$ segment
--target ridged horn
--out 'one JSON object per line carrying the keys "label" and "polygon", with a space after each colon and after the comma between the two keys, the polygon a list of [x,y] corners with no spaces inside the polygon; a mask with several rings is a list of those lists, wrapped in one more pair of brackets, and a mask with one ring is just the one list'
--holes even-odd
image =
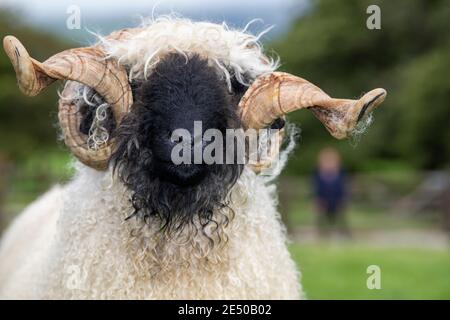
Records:
{"label": "ridged horn", "polygon": [[281,72],[276,72],[259,77],[255,80],[241,100],[239,105],[243,124],[245,128],[261,129],[267,127],[275,120],[291,112],[308,107],[325,126],[332,136],[339,139],[347,137],[363,117],[374,110],[385,99],[387,92],[383,89],[376,89],[369,92],[357,100],[332,98],[319,88],[306,80],[290,74]]}
{"label": "ridged horn", "polygon": [[[34,96],[38,94],[53,82],[59,79],[76,81],[92,88],[97,91],[111,107],[116,123],[120,123],[121,119],[128,111],[132,103],[132,95],[126,71],[123,67],[119,66],[116,60],[107,58],[103,50],[99,47],[92,47],[78,48],[66,50],[51,57],[42,63],[30,57],[27,51],[17,38],[10,36],[6,36],[3,41],[4,49],[12,63],[17,77],[19,87],[23,93],[29,96]],[[80,132],[79,127],[81,115],[76,106],[66,102],[62,99],[59,105],[59,118],[66,144],[78,159],[85,164],[99,170],[106,169],[113,141],[110,139],[98,149],[90,149],[87,143],[87,137]],[[67,93],[66,88],[62,94]]]}

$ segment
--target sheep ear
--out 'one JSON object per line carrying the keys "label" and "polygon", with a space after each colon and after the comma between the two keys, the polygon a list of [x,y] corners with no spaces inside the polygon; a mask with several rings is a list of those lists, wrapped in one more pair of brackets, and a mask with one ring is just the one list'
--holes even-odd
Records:
{"label": "sheep ear", "polygon": [[[59,79],[75,81],[86,85],[97,91],[111,107],[117,124],[128,111],[132,103],[132,95],[125,69],[117,64],[116,60],[107,58],[103,50],[99,47],[78,48],[66,50],[51,57],[42,63],[31,58],[27,51],[17,38],[8,35],[3,41],[4,49],[11,61],[16,73],[19,87],[24,94],[34,96],[38,94],[53,82]],[[66,144],[78,159],[85,164],[96,169],[106,169],[112,147],[112,140],[100,147],[92,150],[87,143],[87,137],[80,132],[80,114],[75,105],[61,98],[59,105],[59,118]],[[64,91],[63,95],[74,89],[70,84]]]}
{"label": "sheep ear", "polygon": [[376,89],[371,91],[358,100],[342,99],[333,99],[319,88],[306,80],[287,73],[276,72],[264,75],[255,80],[241,100],[239,106],[244,127],[258,129],[267,127],[275,120],[291,112],[308,107],[325,126],[332,136],[339,139],[347,137],[363,117],[372,111],[383,102],[387,94],[384,89]]}

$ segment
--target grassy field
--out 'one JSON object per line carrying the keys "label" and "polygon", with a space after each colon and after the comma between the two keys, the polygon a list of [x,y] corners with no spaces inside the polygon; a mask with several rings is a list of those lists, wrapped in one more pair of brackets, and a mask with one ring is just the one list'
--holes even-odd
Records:
{"label": "grassy field", "polygon": [[[302,273],[302,283],[308,299],[450,299],[450,278],[448,274],[450,267],[450,252],[443,250],[380,248],[368,248],[352,245],[327,246],[323,245],[306,245],[292,244],[290,250]],[[381,290],[369,290],[365,284],[369,275],[366,271],[369,265],[378,265],[381,270]]]}

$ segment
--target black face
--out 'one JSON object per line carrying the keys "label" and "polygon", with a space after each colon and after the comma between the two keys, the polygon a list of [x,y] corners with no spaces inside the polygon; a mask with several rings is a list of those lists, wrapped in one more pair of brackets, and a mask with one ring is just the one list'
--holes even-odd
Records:
{"label": "black face", "polygon": [[[182,54],[170,54],[160,61],[146,81],[133,84],[134,102],[130,112],[123,120],[116,133],[117,147],[111,158],[112,163],[123,181],[133,193],[132,200],[136,215],[148,221],[155,217],[159,218],[165,229],[177,229],[189,222],[197,215],[202,223],[211,222],[213,211],[226,205],[225,200],[227,194],[238,178],[242,170],[242,165],[232,164],[207,164],[203,162],[196,164],[174,164],[171,157],[174,146],[181,141],[173,138],[172,133],[177,129],[184,129],[193,137],[192,144],[197,139],[194,135],[194,121],[201,121],[202,133],[209,129],[219,129],[225,138],[226,128],[237,128],[241,126],[236,113],[238,103],[245,89],[235,83],[233,95],[228,92],[225,80],[221,79],[215,68],[209,66],[207,61],[195,55],[188,59]],[[208,142],[202,141],[202,148],[206,147]]]}

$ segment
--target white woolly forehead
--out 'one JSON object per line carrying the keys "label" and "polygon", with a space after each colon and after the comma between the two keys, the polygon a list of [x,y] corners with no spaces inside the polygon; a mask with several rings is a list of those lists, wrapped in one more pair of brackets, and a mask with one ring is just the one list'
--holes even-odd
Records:
{"label": "white woolly forehead", "polygon": [[216,67],[218,71],[222,73],[230,87],[230,77],[235,77],[240,83],[247,85],[258,76],[265,73],[272,72],[278,67],[278,60],[270,59],[264,55],[259,39],[267,30],[256,36],[246,33],[245,29],[241,31],[231,29],[225,24],[221,25],[207,22],[194,22],[190,20],[170,17],[161,17],[143,25],[138,33],[134,34],[127,40],[117,41],[101,39],[109,55],[118,59],[119,63],[127,66],[130,70],[130,79],[144,79],[163,56],[168,53],[177,52],[187,55],[195,53],[208,59],[212,65]]}

